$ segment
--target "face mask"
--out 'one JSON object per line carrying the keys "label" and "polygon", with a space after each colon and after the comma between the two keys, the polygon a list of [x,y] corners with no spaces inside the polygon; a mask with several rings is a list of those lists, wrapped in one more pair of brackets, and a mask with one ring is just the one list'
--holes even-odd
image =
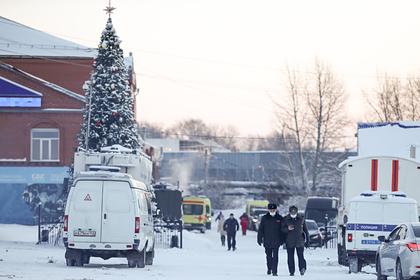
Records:
{"label": "face mask", "polygon": [[235,217],[231,216],[230,215],[230,219],[233,219]]}
{"label": "face mask", "polygon": [[292,218],[296,218],[297,216],[297,214],[292,214],[290,215]]}
{"label": "face mask", "polygon": [[270,212],[268,213],[272,216],[275,216],[276,212]]}

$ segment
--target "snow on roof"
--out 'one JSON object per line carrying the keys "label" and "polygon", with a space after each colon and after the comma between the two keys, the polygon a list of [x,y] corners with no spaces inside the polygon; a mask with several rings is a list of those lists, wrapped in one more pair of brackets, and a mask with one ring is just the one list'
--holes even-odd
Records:
{"label": "snow on roof", "polygon": [[358,196],[354,197],[349,201],[352,202],[379,202],[384,203],[382,202],[403,203],[410,203],[417,204],[417,201],[412,198],[406,196],[406,194],[402,192],[364,192]]}
{"label": "snow on roof", "polygon": [[86,47],[58,37],[49,34],[24,25],[0,16],[0,56],[30,56],[53,57],[78,57],[91,58],[96,57],[97,53],[96,49]]}
{"label": "snow on roof", "polygon": [[387,155],[383,155],[379,154],[377,155],[357,156],[353,156],[349,157],[345,160],[341,162],[338,166],[340,168],[341,168],[346,165],[359,160],[370,159],[382,159],[386,158],[393,159],[397,159],[401,160],[410,161],[414,163],[419,164],[420,162],[418,159],[407,157],[401,156]]}
{"label": "snow on roof", "polygon": [[378,155],[389,156],[412,157],[420,161],[420,154],[415,155],[415,149],[420,146],[420,122],[411,121],[399,122],[369,123],[359,123],[357,132],[358,140],[358,156]]}

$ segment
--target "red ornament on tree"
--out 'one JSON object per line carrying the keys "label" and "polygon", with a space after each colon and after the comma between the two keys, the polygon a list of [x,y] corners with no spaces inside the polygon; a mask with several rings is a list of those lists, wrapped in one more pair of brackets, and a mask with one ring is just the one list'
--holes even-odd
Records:
{"label": "red ornament on tree", "polygon": [[97,120],[95,124],[97,127],[101,126],[101,121],[98,120],[98,122]]}

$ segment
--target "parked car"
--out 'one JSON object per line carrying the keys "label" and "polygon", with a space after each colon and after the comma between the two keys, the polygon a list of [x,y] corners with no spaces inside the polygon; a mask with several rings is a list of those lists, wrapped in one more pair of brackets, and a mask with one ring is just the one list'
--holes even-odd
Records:
{"label": "parked car", "polygon": [[382,236],[378,236],[378,239],[381,243],[376,255],[376,263],[377,279],[382,280],[386,280],[388,276],[396,277],[398,280],[416,278],[420,277],[420,222],[414,222],[412,223],[404,223],[399,225],[390,233],[388,237]]}
{"label": "parked car", "polygon": [[306,225],[308,230],[309,236],[309,247],[322,247],[323,243],[323,237],[321,233],[315,220],[305,220]]}

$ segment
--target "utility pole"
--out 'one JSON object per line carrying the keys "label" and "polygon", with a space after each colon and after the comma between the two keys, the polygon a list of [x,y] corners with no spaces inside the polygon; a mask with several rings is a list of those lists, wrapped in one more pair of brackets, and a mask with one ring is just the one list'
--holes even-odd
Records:
{"label": "utility pole", "polygon": [[207,185],[208,169],[208,150],[209,149],[205,148],[204,153],[204,181],[205,185]]}
{"label": "utility pole", "polygon": [[89,90],[88,107],[88,119],[86,132],[85,139],[85,150],[88,151],[89,149],[89,138],[90,130],[91,112],[91,105],[92,87],[92,80],[91,82],[92,76],[92,72],[91,74],[89,82],[88,80],[89,86]]}

